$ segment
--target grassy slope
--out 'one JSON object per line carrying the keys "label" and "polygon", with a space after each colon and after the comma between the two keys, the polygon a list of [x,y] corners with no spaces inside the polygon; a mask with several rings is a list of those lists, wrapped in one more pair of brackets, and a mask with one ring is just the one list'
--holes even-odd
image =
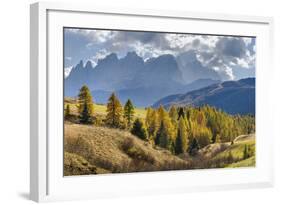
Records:
{"label": "grassy slope", "polygon": [[[212,162],[210,166],[227,167],[244,167],[255,166],[255,136],[256,135],[253,134],[249,135],[245,135],[239,136],[234,140],[234,144],[228,143],[220,143],[212,144],[200,150],[200,152],[205,158],[211,162]],[[251,157],[247,159],[243,160],[243,154],[245,146],[246,145],[248,145]],[[230,156],[230,152],[233,158],[233,162],[229,164],[225,160]]]}
{"label": "grassy slope", "polygon": [[233,157],[239,159],[239,161],[243,159],[243,154],[244,148],[246,144],[250,146],[251,152],[254,152],[255,146],[255,141],[253,140],[248,140],[250,141],[237,142],[230,146],[224,151],[218,154],[215,158],[220,158],[227,157],[231,151]]}
{"label": "grassy slope", "polygon": [[[94,114],[101,115],[101,116],[105,116],[106,114],[106,105],[96,104],[94,104]],[[78,115],[77,109],[77,105],[79,105],[73,100],[68,99],[66,100],[65,101],[65,107],[67,103],[68,105],[69,103],[70,107],[71,113],[75,115]],[[136,117],[144,119],[146,115],[146,110],[143,108],[135,108],[135,117]]]}
{"label": "grassy slope", "polygon": [[[77,157],[74,160],[79,166],[86,174],[89,168],[94,167],[92,173],[95,174],[95,169],[102,170],[102,171],[96,173],[117,172],[151,171],[175,169],[187,169],[188,163],[176,156],[172,155],[169,151],[156,147],[154,147],[150,144],[137,138],[126,131],[101,127],[83,125],[67,123],[65,125],[65,141],[64,148],[67,153],[76,154],[71,157]],[[75,174],[77,169],[68,169],[68,165],[71,164],[69,158],[65,163],[65,175],[72,175],[71,170],[75,170]],[[83,159],[85,163],[88,167],[84,167],[83,166]]]}
{"label": "grassy slope", "polygon": [[97,174],[108,173],[108,171],[98,167],[91,165],[86,159],[79,155],[73,153],[65,152],[64,155],[64,173],[66,176],[71,175],[82,175]]}
{"label": "grassy slope", "polygon": [[[102,115],[106,115],[106,105],[95,104],[94,107],[94,111],[98,114]],[[146,110],[143,108],[135,108],[135,117],[142,118],[144,119],[146,115]]]}
{"label": "grassy slope", "polygon": [[243,160],[242,160],[238,162],[234,163],[231,164],[226,166],[226,167],[231,168],[246,167],[254,167],[255,165],[256,160],[255,162],[255,156],[253,156],[247,159]]}

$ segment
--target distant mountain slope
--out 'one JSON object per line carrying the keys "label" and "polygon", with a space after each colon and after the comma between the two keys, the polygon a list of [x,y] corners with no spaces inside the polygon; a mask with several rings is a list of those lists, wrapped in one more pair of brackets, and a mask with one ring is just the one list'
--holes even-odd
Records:
{"label": "distant mountain slope", "polygon": [[[180,93],[194,90],[199,89],[203,87],[217,83],[221,82],[219,81],[208,79],[200,79],[198,80],[186,85],[180,85],[175,83],[173,84],[177,86],[151,86],[153,85],[148,86],[144,86],[136,88],[121,89],[116,91],[115,92],[123,104],[128,100],[126,99],[131,99],[135,106],[140,107],[144,107],[151,106],[154,102],[163,97],[176,93]],[[91,92],[93,97],[94,97],[94,101],[97,103],[105,104],[112,92],[108,91],[99,90],[95,90]]]}
{"label": "distant mountain slope", "polygon": [[172,105],[181,106],[189,105],[196,106],[200,106],[206,104],[219,108],[230,114],[255,114],[255,78],[247,78],[236,81],[227,81],[209,86],[183,94],[174,95],[163,98],[156,102],[152,107],[157,107],[161,105],[168,107]]}

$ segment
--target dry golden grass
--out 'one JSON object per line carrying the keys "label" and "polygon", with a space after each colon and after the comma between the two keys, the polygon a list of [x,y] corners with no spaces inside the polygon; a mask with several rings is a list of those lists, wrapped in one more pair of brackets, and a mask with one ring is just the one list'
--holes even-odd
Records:
{"label": "dry golden grass", "polygon": [[65,125],[65,142],[64,144],[65,152],[74,153],[82,157],[86,160],[93,166],[115,173],[122,172],[153,171],[165,170],[184,169],[188,168],[188,163],[185,161],[165,150],[158,147],[154,147],[149,143],[141,140],[126,131],[122,130],[86,125],[67,123]]}
{"label": "dry golden grass", "polygon": [[211,158],[215,156],[217,154],[225,150],[229,147],[231,143],[230,142],[228,143],[217,143],[211,144],[205,147],[198,152],[206,158]]}
{"label": "dry golden grass", "polygon": [[82,157],[76,154],[67,152],[64,152],[64,175],[68,176],[69,175],[79,175],[96,174],[96,167],[95,167]]}
{"label": "dry golden grass", "polygon": [[255,140],[255,134],[251,134],[247,135],[241,135],[236,138],[235,137],[234,143],[239,142],[244,142],[248,141]]}
{"label": "dry golden grass", "polygon": [[[68,103],[70,107],[70,113],[77,116],[78,114],[78,105],[77,100],[76,100],[72,98],[66,97],[64,100],[64,107],[65,105],[65,108]],[[106,114],[106,109],[107,109],[106,105],[96,104],[94,104],[94,114],[95,116],[99,116],[103,118]],[[136,118],[140,118],[144,119],[146,115],[146,109],[142,108],[135,108],[135,112],[134,117]]]}

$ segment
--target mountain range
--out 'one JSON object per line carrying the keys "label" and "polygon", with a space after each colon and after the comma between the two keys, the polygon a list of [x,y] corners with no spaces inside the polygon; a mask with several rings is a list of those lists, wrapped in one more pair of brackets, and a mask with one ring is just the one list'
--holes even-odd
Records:
{"label": "mountain range", "polygon": [[199,106],[207,104],[215,107],[221,109],[230,114],[255,114],[255,78],[246,78],[238,81],[225,81],[221,83],[214,84],[200,89],[191,91],[184,94],[178,94],[167,96],[154,103],[152,107],[158,107],[162,105],[168,109],[171,105],[180,106],[184,106],[188,105],[195,106]]}
{"label": "mountain range", "polygon": [[141,107],[146,107],[151,105],[158,100],[166,96],[173,94],[186,92],[220,82],[219,75],[213,70],[203,66],[197,58],[195,52],[190,51],[175,57],[169,54],[161,55],[156,58],[151,58],[146,61],[134,52],[129,52],[122,58],[118,58],[114,52],[99,60],[95,68],[89,60],[85,65],[81,60],[76,66],[72,68],[70,73],[65,80],[64,85],[65,96],[73,97],[77,96],[79,90],[83,85],[87,85],[90,89],[94,97],[94,101],[98,103],[106,103],[110,94],[114,91],[123,103],[129,98],[133,101],[136,106]]}

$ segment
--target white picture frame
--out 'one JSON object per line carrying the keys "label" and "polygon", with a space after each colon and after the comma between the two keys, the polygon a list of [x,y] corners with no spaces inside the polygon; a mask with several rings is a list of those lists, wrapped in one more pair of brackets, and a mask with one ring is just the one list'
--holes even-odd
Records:
{"label": "white picture frame", "polygon": [[[98,8],[93,4],[55,3],[40,2],[31,5],[30,20],[30,106],[31,125],[30,130],[30,198],[36,202],[46,201],[79,199],[150,194],[176,193],[194,191],[218,190],[260,187],[273,187],[273,131],[269,128],[272,117],[270,110],[265,112],[265,108],[271,107],[270,93],[266,91],[271,88],[270,77],[274,71],[272,66],[273,34],[273,18],[267,17],[247,16],[176,11],[166,11],[112,8]],[[174,171],[149,173],[140,173],[78,177],[63,177],[62,168],[63,155],[61,151],[63,139],[60,119],[63,115],[62,106],[55,104],[62,99],[62,81],[63,71],[54,68],[62,68],[62,30],[64,26],[117,28],[151,30],[156,26],[153,22],[158,24],[157,30],[166,31],[170,29],[177,31],[184,31],[182,25],[195,25],[189,27],[190,31],[196,33],[207,33],[237,35],[257,35],[257,65],[256,98],[257,154],[257,164],[255,168]],[[92,22],[99,17],[99,24]]]}

